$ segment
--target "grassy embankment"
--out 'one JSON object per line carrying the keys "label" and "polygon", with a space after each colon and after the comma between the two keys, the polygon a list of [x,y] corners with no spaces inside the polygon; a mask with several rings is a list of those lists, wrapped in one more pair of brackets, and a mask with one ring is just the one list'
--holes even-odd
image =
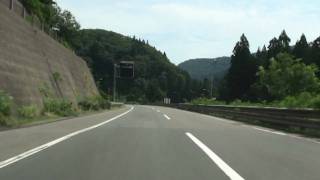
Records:
{"label": "grassy embankment", "polygon": [[15,105],[12,97],[8,94],[0,90],[0,126],[7,127],[17,127],[21,126],[35,123],[39,123],[43,121],[48,121],[63,117],[73,117],[92,112],[105,110],[106,109],[110,109],[111,105],[109,101],[100,96],[90,97],[83,99],[76,105],[71,102],[67,100],[47,97],[44,97],[43,102],[43,106],[44,107],[40,108],[34,105],[24,106],[18,107],[14,112],[13,108]]}

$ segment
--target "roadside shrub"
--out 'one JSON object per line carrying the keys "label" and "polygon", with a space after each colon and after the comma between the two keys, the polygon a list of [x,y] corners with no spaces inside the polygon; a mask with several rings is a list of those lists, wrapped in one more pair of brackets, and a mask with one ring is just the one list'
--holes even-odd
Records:
{"label": "roadside shrub", "polygon": [[296,96],[289,96],[285,98],[281,101],[280,100],[279,105],[280,107],[295,108],[311,108],[320,109],[320,95],[318,94],[314,94],[306,92],[304,92]]}
{"label": "roadside shrub", "polygon": [[56,115],[65,117],[68,116],[75,115],[76,113],[75,108],[74,110],[72,102],[63,99],[45,98],[44,101],[44,112],[47,113],[52,113]]}
{"label": "roadside shrub", "polygon": [[82,109],[80,110],[87,111],[97,111],[103,109],[110,109],[110,105],[111,106],[109,101],[100,96],[94,96],[92,97],[88,97],[80,101],[79,100],[78,106]]}
{"label": "roadside shrub", "polygon": [[225,102],[216,100],[215,98],[210,99],[206,98],[197,98],[199,99],[195,99],[191,101],[191,104],[196,105],[201,105],[199,104],[206,105],[224,105],[227,103]]}
{"label": "roadside shrub", "polygon": [[11,109],[13,98],[4,92],[2,91],[0,91],[0,125],[6,125],[9,118],[11,114]]}
{"label": "roadside shrub", "polygon": [[19,116],[21,116],[23,118],[32,119],[38,116],[38,114],[37,107],[33,105],[29,106],[22,106],[22,107],[18,109]]}

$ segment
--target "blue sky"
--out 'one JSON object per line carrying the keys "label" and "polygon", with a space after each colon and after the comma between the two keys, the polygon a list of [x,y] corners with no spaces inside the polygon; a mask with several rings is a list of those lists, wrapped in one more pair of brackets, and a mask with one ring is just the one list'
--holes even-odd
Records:
{"label": "blue sky", "polygon": [[172,62],[176,64],[188,59],[195,58],[209,58],[223,56],[230,56],[235,45],[242,33],[245,33],[250,43],[252,52],[256,50],[259,46],[267,45],[270,39],[280,34],[283,29],[286,29],[287,33],[291,38],[293,44],[298,40],[302,33],[305,33],[309,41],[313,40],[320,36],[320,0],[92,0],[88,1],[70,0],[57,0],[57,3],[64,9],[70,10],[76,17],[83,28],[99,28],[114,31],[126,35],[139,37],[149,41],[150,44],[156,46],[160,51],[165,51]]}

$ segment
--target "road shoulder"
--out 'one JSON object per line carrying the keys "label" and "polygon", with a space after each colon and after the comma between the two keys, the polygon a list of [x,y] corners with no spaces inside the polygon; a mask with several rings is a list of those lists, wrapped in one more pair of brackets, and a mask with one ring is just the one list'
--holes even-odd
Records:
{"label": "road shoulder", "polygon": [[51,122],[51,123],[34,126],[16,129],[4,131],[0,131],[0,161],[2,161],[12,157],[53,140],[61,137],[73,132],[101,123],[105,121],[129,110],[131,107],[125,107],[104,112],[75,118],[68,119],[61,121]]}

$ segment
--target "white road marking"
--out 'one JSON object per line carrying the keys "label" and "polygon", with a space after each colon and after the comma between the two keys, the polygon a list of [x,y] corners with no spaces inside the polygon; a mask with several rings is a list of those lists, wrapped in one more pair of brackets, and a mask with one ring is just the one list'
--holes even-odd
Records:
{"label": "white road marking", "polygon": [[52,141],[40,146],[23,153],[11,158],[4,161],[0,162],[0,169],[10,165],[16,162],[26,158],[30,156],[46,149],[61,142],[71,138],[82,133],[89,131],[104,125],[113,121],[127,114],[133,110],[134,108],[135,107],[131,107],[130,110],[127,111],[104,122],[98,124],[81,130],[77,131],[62,137]]}
{"label": "white road marking", "polygon": [[284,136],[288,134],[285,133],[274,131],[269,130],[255,127],[252,127],[255,129],[261,131],[270,133]]}
{"label": "white road marking", "polygon": [[313,139],[309,139],[306,137],[302,137],[298,135],[296,135],[292,134],[294,135],[290,135],[288,136],[296,139],[303,140],[314,143],[319,144],[320,144],[320,141],[318,140]]}
{"label": "white road marking", "polygon": [[207,115],[201,115],[204,117],[216,120],[222,122],[230,124],[239,123],[231,120],[229,120],[225,119],[213,116]]}
{"label": "white road marking", "polygon": [[158,113],[160,113],[160,110],[157,110]]}
{"label": "white road marking", "polygon": [[165,114],[164,113],[164,117],[168,120],[172,119],[171,118]]}
{"label": "white road marking", "polygon": [[217,155],[209,148],[198,139],[190,133],[188,132],[185,134],[198,146],[203,150],[216,165],[232,180],[245,180],[240,175],[227,164]]}

